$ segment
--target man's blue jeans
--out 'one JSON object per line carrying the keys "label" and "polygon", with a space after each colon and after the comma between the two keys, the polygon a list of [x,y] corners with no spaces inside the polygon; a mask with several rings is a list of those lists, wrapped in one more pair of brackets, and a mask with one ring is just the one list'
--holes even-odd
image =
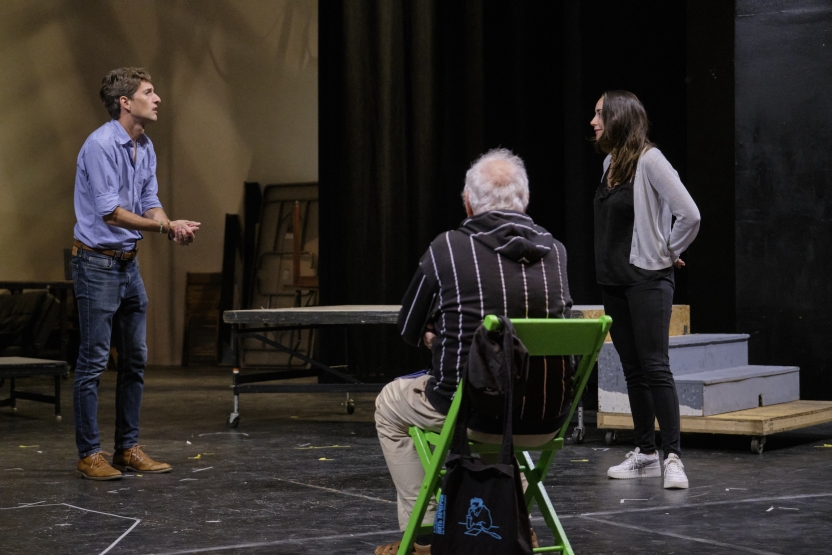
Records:
{"label": "man's blue jeans", "polygon": [[129,449],[138,443],[139,416],[143,387],[143,375],[147,359],[146,336],[146,311],[148,303],[137,260],[122,261],[92,252],[80,250],[72,261],[75,294],[79,318],[80,346],[74,381],[74,413],[76,432],[76,442],[80,459],[101,451],[97,419],[99,379],[107,364],[112,340],[118,354],[118,367],[116,405],[115,449]]}

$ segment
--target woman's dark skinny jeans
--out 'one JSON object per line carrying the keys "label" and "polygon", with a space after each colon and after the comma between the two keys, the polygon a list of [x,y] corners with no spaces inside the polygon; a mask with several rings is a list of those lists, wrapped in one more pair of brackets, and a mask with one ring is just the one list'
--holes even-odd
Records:
{"label": "woman's dark skinny jeans", "polygon": [[603,300],[605,311],[613,320],[610,334],[623,366],[634,425],[635,444],[643,453],[650,453],[656,450],[654,418],[658,420],[662,441],[662,448],[665,459],[671,452],[681,456],[679,403],[675,383],[669,366],[668,339],[674,287],[673,273],[666,277],[632,286],[603,286]]}

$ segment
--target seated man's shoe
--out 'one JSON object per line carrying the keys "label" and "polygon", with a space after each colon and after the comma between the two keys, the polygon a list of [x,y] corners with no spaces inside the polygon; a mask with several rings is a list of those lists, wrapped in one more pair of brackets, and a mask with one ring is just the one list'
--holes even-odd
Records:
{"label": "seated man's shoe", "polygon": [[[390,544],[380,546],[374,551],[375,555],[396,555],[402,541],[397,541]],[[412,554],[415,555],[430,555],[430,545],[426,546],[414,543]]]}
{"label": "seated man's shoe", "polygon": [[154,461],[142,451],[140,444],[129,449],[123,450],[117,450],[113,456],[113,467],[122,471],[128,470],[146,473],[164,473],[169,472],[173,469],[169,464]]}
{"label": "seated man's shoe", "polygon": [[80,477],[87,479],[103,481],[106,480],[116,480],[122,478],[122,473],[110,465],[103,456],[108,454],[100,451],[79,460],[76,469],[76,474]]}

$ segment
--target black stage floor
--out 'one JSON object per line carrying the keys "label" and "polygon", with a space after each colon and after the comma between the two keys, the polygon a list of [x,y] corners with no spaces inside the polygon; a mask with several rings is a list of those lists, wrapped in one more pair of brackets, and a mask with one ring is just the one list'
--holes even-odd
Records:
{"label": "black stage floor", "polygon": [[[152,367],[147,371],[141,440],[150,455],[175,466],[170,474],[134,476],[111,482],[94,482],[76,478],[70,381],[64,383],[64,423],[55,423],[51,405],[20,401],[17,414],[0,408],[0,554],[172,554],[201,553],[250,554],[372,554],[375,546],[398,538],[394,493],[372,425],[373,394],[357,394],[355,415],[340,414],[341,395],[270,394],[241,396],[243,419],[235,431],[224,424],[231,407],[230,370]],[[604,446],[602,434],[592,429],[584,445],[568,445],[558,456],[546,484],[575,552],[583,554],[642,554],[831,553],[828,533],[832,524],[832,447],[832,424],[771,436],[762,455],[751,455],[746,437],[683,435],[684,460],[692,486],[688,491],[664,491],[660,479],[613,481],[605,478],[606,467],[621,461],[631,445]],[[115,373],[107,373],[102,381],[100,420],[105,450],[112,450]],[[535,529],[545,539],[543,520],[537,519]],[[50,382],[31,382],[48,392]]]}

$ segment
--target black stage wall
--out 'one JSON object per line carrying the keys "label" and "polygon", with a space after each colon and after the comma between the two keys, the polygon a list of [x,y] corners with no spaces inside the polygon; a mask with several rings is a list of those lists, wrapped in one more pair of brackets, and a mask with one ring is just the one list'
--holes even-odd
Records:
{"label": "black stage wall", "polygon": [[832,399],[832,352],[828,349],[832,328],[832,255],[832,187],[830,147],[832,140],[832,9],[829,0],[755,1],[738,0],[736,4],[736,259],[738,331],[751,334],[750,351],[752,363],[801,366],[801,397],[808,399]]}
{"label": "black stage wall", "polygon": [[[422,253],[435,235],[458,224],[464,216],[459,196],[467,167],[478,154],[498,145],[510,148],[526,160],[531,182],[530,214],[567,245],[572,293],[576,304],[599,304],[601,295],[593,277],[591,200],[602,162],[587,140],[594,103],[605,89],[622,88],[634,91],[645,104],[653,126],[652,137],[679,172],[703,212],[702,232],[685,257],[689,267],[677,273],[676,303],[691,303],[693,332],[752,332],[752,364],[800,364],[805,398],[832,397],[824,375],[830,356],[820,351],[830,327],[823,311],[829,301],[824,247],[829,245],[829,202],[823,196],[831,111],[818,83],[830,81],[829,2],[737,2],[714,0],[619,2],[592,0],[556,2],[470,0],[453,2],[352,0],[320,2],[320,107],[321,301],[327,304],[398,304]],[[428,355],[403,345],[392,327],[350,331],[349,363],[363,374],[390,377],[423,366]],[[344,340],[323,335],[324,358],[343,362]]]}

